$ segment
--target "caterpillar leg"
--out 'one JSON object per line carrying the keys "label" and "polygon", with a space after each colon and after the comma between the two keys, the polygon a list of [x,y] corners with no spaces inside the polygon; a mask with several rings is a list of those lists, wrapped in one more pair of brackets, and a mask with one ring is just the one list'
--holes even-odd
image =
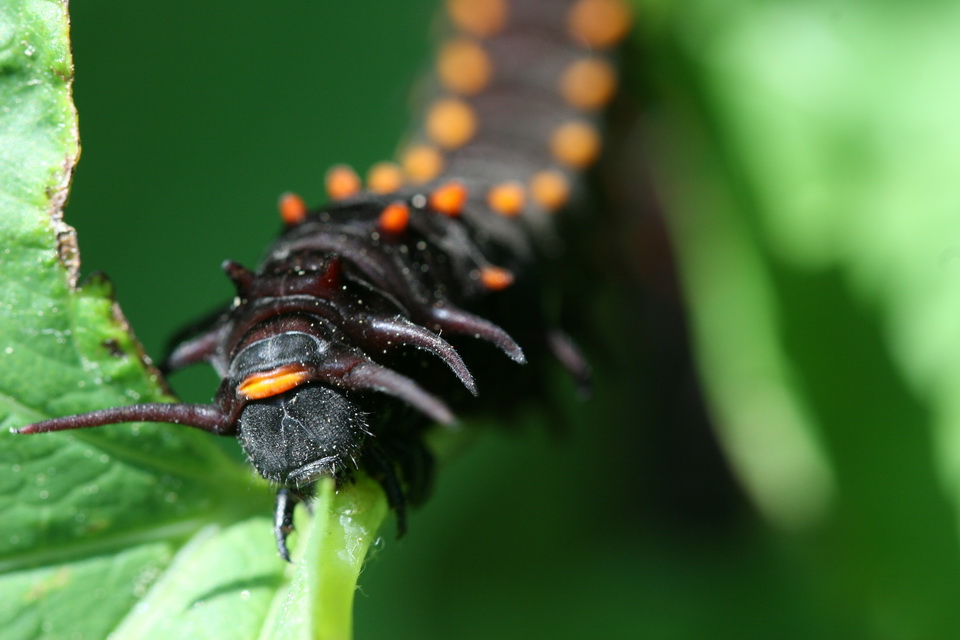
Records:
{"label": "caterpillar leg", "polygon": [[304,499],[289,488],[280,488],[276,495],[274,522],[274,530],[278,552],[285,561],[291,562],[287,542],[287,538],[294,529],[293,516],[296,505]]}
{"label": "caterpillar leg", "polygon": [[226,336],[223,321],[226,310],[221,308],[186,327],[177,332],[171,339],[167,345],[164,359],[159,366],[160,371],[165,375],[190,365],[202,362],[209,362],[214,356],[220,341]]}

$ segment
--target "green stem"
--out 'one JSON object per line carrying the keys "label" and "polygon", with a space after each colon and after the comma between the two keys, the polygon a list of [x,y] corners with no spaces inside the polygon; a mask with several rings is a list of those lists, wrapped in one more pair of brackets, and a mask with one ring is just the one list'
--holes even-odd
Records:
{"label": "green stem", "polygon": [[278,594],[260,638],[279,638],[295,640],[349,640],[352,636],[352,608],[358,578],[368,551],[389,511],[383,490],[377,482],[362,475],[354,485],[335,492],[332,481],[322,482],[318,487],[313,516],[299,528],[302,534],[297,545],[294,573],[289,587]]}

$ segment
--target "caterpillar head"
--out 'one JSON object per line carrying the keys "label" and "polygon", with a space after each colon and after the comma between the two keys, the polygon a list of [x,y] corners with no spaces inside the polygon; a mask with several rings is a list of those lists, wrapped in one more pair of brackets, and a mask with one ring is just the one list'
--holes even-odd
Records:
{"label": "caterpillar head", "polygon": [[316,380],[323,367],[338,352],[334,346],[316,335],[291,331],[276,334],[252,343],[241,350],[232,361],[229,378],[238,396],[246,402],[241,411],[236,429],[238,439],[248,458],[262,476],[280,485],[299,489],[309,485],[322,476],[337,477],[349,468],[355,468],[364,442],[369,433],[364,413],[347,396],[345,391]]}
{"label": "caterpillar head", "polygon": [[280,485],[301,488],[309,485],[322,476],[337,477],[345,471],[355,467],[365,439],[369,434],[364,414],[341,391],[318,384],[309,384],[268,399],[247,404],[241,412],[237,429],[237,437],[248,458],[263,477]]}

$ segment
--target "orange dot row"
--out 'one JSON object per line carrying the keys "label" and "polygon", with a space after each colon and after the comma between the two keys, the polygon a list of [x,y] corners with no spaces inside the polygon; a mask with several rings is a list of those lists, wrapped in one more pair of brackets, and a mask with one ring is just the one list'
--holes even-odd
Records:
{"label": "orange dot row", "polygon": [[[328,170],[325,179],[325,186],[328,197],[333,200],[341,200],[357,194],[361,189],[361,180],[351,166],[342,165],[335,165]],[[388,162],[375,163],[369,170],[366,179],[367,186],[371,191],[381,194],[391,193],[402,187],[405,181],[402,169],[396,163]]]}
{"label": "orange dot row", "polygon": [[[472,139],[477,130],[477,118],[473,109],[463,101],[455,98],[445,98],[434,103],[427,115],[426,130],[428,137],[442,149],[453,150],[462,147]],[[574,169],[584,169],[595,161],[600,152],[600,137],[595,127],[587,121],[576,120],[562,124],[551,134],[549,146],[555,160]],[[415,181],[427,181],[439,175],[443,167],[443,160],[439,151],[430,147],[419,146],[409,151],[403,162],[408,175]]]}
{"label": "orange dot row", "polygon": [[[545,206],[549,205],[553,208],[562,206],[569,194],[569,185],[565,177],[557,171],[548,170],[537,173],[531,182],[530,187],[534,199]],[[507,217],[514,217],[521,214],[526,202],[527,190],[521,183],[514,181],[497,184],[487,192],[487,202],[491,209]],[[432,209],[450,217],[459,217],[469,198],[469,192],[461,182],[453,180],[436,187],[429,195],[427,202]],[[378,226],[381,231],[393,234],[400,233],[406,229],[410,214],[408,205],[402,201],[396,201],[386,206],[382,212],[378,221]]]}
{"label": "orange dot row", "polygon": [[[304,372],[300,370],[293,371],[282,368],[262,375],[252,376],[241,385],[240,392],[247,398],[261,398],[283,392],[302,382]],[[469,197],[468,189],[459,181],[451,181],[437,187],[429,196],[429,206],[443,215],[459,217]],[[493,209],[507,216],[516,216],[522,211],[525,195],[524,187],[515,181],[494,186],[488,193],[488,202]],[[380,232],[395,235],[405,232],[410,220],[410,209],[406,202],[396,201],[387,205],[380,214],[377,225]],[[279,207],[282,218],[287,225],[301,224],[306,218],[307,209],[303,199],[296,194],[286,193],[280,197]],[[515,281],[512,273],[499,267],[485,266],[479,272],[480,281],[488,290],[497,291],[508,287]],[[345,165],[336,165],[327,175],[334,174],[332,183],[349,182]]]}
{"label": "orange dot row", "polygon": [[[442,214],[451,217],[459,217],[468,199],[468,191],[462,183],[455,181],[451,181],[436,188],[429,196],[428,202],[430,207]],[[392,235],[400,234],[406,230],[410,219],[410,208],[406,202],[398,200],[387,205],[382,211],[378,219],[378,228],[381,232]]]}
{"label": "orange dot row", "polygon": [[[526,205],[528,193],[536,203],[550,211],[558,210],[564,206],[569,198],[570,184],[566,176],[558,170],[548,169],[535,173],[526,186],[517,181],[508,181],[495,185],[487,191],[486,200],[491,210],[507,217],[516,217],[522,213]],[[429,204],[435,210],[451,217],[459,216],[469,197],[466,187],[458,181],[451,181],[437,187],[429,196]],[[360,191],[360,179],[348,165],[336,165],[327,172],[326,183],[329,198],[336,200],[346,198]],[[368,173],[368,187],[374,192],[384,194],[395,192],[404,184],[404,178],[401,167],[393,163],[383,163],[375,164]],[[295,193],[283,193],[278,200],[278,209],[284,223],[291,226],[303,223],[309,211],[303,199]],[[409,211],[402,201],[388,205],[381,216],[379,226],[382,231],[389,233],[399,233],[405,229],[409,218]],[[414,148],[408,152],[407,157],[412,153],[420,153],[422,148]]]}
{"label": "orange dot row", "polygon": [[[630,28],[632,17],[629,7],[621,0],[579,0],[571,8],[567,16],[567,27],[572,37],[595,49],[609,48],[623,39]],[[466,34],[480,38],[486,38],[494,35],[503,30],[509,19],[509,9],[505,0],[448,0],[446,5],[448,14],[453,24]]]}
{"label": "orange dot row", "polygon": [[[567,17],[569,30],[590,48],[602,48],[614,45],[625,36],[631,22],[630,9],[620,0],[578,0],[571,8]],[[447,44],[439,55],[437,72],[443,85],[453,93],[470,96],[484,89],[492,76],[492,61],[481,45],[469,38],[459,38]],[[614,95],[618,81],[616,71],[607,60],[596,56],[588,56],[572,63],[562,72],[558,86],[559,92],[570,105],[583,110],[595,110],[606,104]],[[435,102],[427,113],[425,131],[430,140],[442,150],[457,149],[468,143],[478,131],[478,117],[470,105],[458,98],[444,98]],[[588,122],[568,122],[554,131],[549,142],[553,159],[573,169],[584,169],[596,160],[600,149],[600,136]],[[504,0],[448,0],[447,9],[452,22],[468,35],[481,38],[492,36],[502,30],[507,20],[509,7]],[[404,161],[407,172],[414,181],[427,181],[439,175],[444,167],[439,150],[424,146],[410,151]]]}
{"label": "orange dot row", "polygon": [[[448,90],[458,95],[469,96],[479,93],[489,84],[493,74],[493,66],[488,54],[478,43],[463,38],[446,44],[438,57],[437,73],[442,85]],[[558,83],[558,91],[571,106],[585,110],[595,110],[605,105],[614,95],[618,80],[613,66],[606,59],[596,56],[587,56],[570,64],[562,73]],[[448,146],[441,139],[453,134],[455,141],[462,136],[469,138],[469,134],[475,127],[475,119],[463,102],[446,99],[435,104],[428,119],[428,130],[434,126],[442,127],[440,137],[434,137],[443,146]],[[450,123],[441,125],[438,120],[442,116]],[[463,144],[453,141],[448,145],[454,147]],[[452,133],[443,134],[447,131],[460,131],[460,135]]]}
{"label": "orange dot row", "polygon": [[[468,197],[467,189],[460,182],[452,181],[440,186],[431,193],[429,199],[430,206],[441,214],[453,217],[459,216]],[[397,201],[387,205],[382,211],[378,220],[378,227],[381,232],[392,235],[397,235],[405,231],[409,223],[410,217],[410,208],[404,201]],[[479,271],[479,278],[484,287],[491,291],[499,291],[508,287],[514,282],[514,275],[509,271],[499,267],[487,265]],[[501,185],[509,190],[513,185]]]}
{"label": "orange dot row", "polygon": [[[570,182],[561,170],[546,169],[538,172],[531,177],[526,188],[518,182],[513,181],[493,186],[487,195],[487,201],[492,210],[508,216],[520,215],[525,205],[527,190],[535,202],[549,211],[555,211],[563,207],[568,200],[570,192]],[[600,141],[595,129],[584,123],[572,123],[565,128],[561,127],[554,136],[553,151],[557,158],[575,168],[585,166],[594,160],[599,151]],[[402,170],[413,183],[427,182],[439,176],[443,168],[443,156],[439,150],[429,145],[416,145],[408,149],[401,157]],[[381,193],[390,192],[374,189]]]}
{"label": "orange dot row", "polygon": [[[608,102],[614,94],[617,82],[616,73],[610,63],[600,58],[589,57],[574,62],[563,73],[560,80],[560,92],[571,105],[586,110],[599,108]],[[478,117],[471,106],[459,98],[442,98],[434,103],[428,111],[425,126],[427,136],[441,149],[452,150],[464,146],[474,137],[478,128]],[[590,123],[577,121],[564,124],[554,131],[549,144],[555,160],[571,168],[582,169],[593,163],[599,154],[601,138]],[[443,159],[439,151],[430,147],[417,147],[404,158],[405,169],[414,181],[427,181],[439,175],[443,167]],[[447,77],[448,88],[465,89],[453,78],[469,78],[471,73],[460,74],[458,58],[474,58],[485,55],[477,44],[466,42],[455,42],[448,46],[447,56],[441,55],[440,70],[441,78]],[[467,82],[470,90],[480,90],[483,84],[472,79]],[[473,75],[477,78],[488,75],[488,68]]]}

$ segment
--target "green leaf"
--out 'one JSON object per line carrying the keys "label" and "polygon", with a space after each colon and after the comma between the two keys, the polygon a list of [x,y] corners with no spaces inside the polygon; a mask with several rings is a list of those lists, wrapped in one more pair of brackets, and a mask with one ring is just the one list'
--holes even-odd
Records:
{"label": "green leaf", "polygon": [[325,481],[319,489],[312,519],[301,519],[302,556],[290,570],[272,553],[263,554],[263,543],[267,542],[272,523],[266,518],[251,518],[225,526],[209,525],[196,533],[158,577],[156,584],[111,636],[117,640],[157,638],[249,638],[301,640],[351,638],[353,598],[358,572],[387,510],[378,484],[365,477],[350,492],[335,493],[332,481]]}
{"label": "green leaf", "polygon": [[78,432],[25,436],[9,434],[9,428],[53,416],[128,403],[171,400],[114,302],[110,283],[100,276],[75,288],[79,258],[74,231],[62,221],[62,209],[78,150],[76,117],[70,95],[72,72],[65,1],[3,0],[0,4],[0,188],[0,336],[3,352],[0,386],[0,620],[4,639],[85,637],[150,638],[188,637],[233,638],[349,638],[352,597],[361,565],[386,511],[384,494],[370,480],[338,493],[326,485],[312,521],[301,519],[301,559],[293,570],[277,557],[272,532],[272,491],[210,435],[172,425],[120,425]]}
{"label": "green leaf", "polygon": [[809,544],[818,589],[835,595],[869,638],[954,637],[960,629],[954,601],[960,588],[960,550],[957,514],[960,509],[960,419],[957,386],[960,376],[960,289],[955,272],[960,235],[960,130],[956,119],[960,98],[953,76],[960,59],[955,44],[960,8],[954,3],[932,1],[917,3],[746,1],[718,4],[707,1],[656,10],[649,32],[661,78],[655,148],[660,159],[658,186],[667,204],[692,311],[698,354],[726,449],[748,491],[770,520]]}

